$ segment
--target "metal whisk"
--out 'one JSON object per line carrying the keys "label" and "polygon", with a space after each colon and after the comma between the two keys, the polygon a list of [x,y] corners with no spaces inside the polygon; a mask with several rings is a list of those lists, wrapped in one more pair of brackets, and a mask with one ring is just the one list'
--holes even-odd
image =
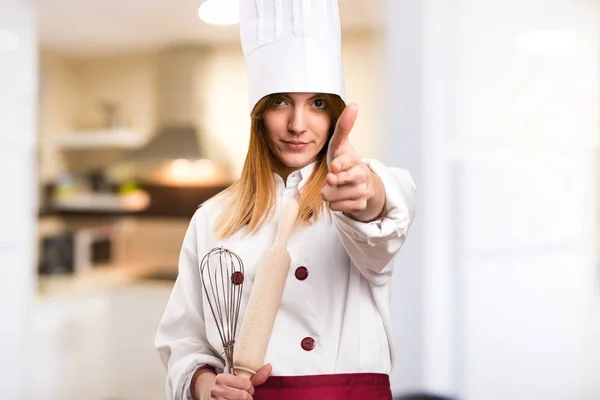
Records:
{"label": "metal whisk", "polygon": [[233,252],[222,247],[215,247],[201,259],[200,269],[203,287],[208,299],[209,305],[216,323],[224,349],[228,370],[233,373],[233,360],[234,346],[238,324],[240,305],[242,296],[244,276],[244,268],[243,263],[239,256]]}

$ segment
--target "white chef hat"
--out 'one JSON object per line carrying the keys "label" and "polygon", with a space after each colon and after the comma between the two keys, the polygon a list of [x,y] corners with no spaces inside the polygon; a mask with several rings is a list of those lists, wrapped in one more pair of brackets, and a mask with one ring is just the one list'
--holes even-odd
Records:
{"label": "white chef hat", "polygon": [[241,42],[247,65],[250,112],[262,97],[273,93],[290,92],[302,92],[338,94],[345,102],[345,90],[341,51],[341,32],[337,0],[240,0],[240,30]]}

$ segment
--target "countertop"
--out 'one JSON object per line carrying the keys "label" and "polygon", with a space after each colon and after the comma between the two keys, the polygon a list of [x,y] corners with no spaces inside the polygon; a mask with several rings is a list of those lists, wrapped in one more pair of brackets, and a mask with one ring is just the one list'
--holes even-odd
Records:
{"label": "countertop", "polygon": [[37,302],[42,302],[53,299],[59,299],[79,297],[87,297],[91,295],[102,293],[115,289],[129,286],[135,284],[141,284],[153,286],[159,286],[169,290],[173,285],[174,280],[170,279],[151,279],[155,275],[172,275],[173,271],[162,271],[145,266],[125,265],[107,265],[85,272],[81,272],[69,275],[62,275],[42,276],[38,277],[38,292],[36,298]]}

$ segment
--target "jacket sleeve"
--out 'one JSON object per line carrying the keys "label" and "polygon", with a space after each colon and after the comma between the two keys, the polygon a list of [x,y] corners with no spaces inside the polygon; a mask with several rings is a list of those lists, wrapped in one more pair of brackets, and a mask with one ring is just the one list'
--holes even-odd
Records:
{"label": "jacket sleeve", "polygon": [[155,345],[162,361],[167,370],[166,387],[166,395],[168,400],[186,400],[191,398],[190,386],[192,377],[195,371],[202,366],[211,366],[221,373],[224,368],[224,362],[214,351],[207,341],[203,308],[202,288],[199,267],[197,231],[203,231],[195,229],[201,209],[196,212],[186,233],[179,258],[179,273],[173,288],[164,313],[159,323],[155,340]]}
{"label": "jacket sleeve", "polygon": [[338,211],[333,211],[334,222],[341,240],[353,263],[372,284],[380,285],[385,283],[391,275],[393,267],[393,259],[404,244],[415,215],[415,194],[416,186],[409,172],[403,169],[386,166],[378,160],[370,159],[363,159],[364,163],[381,179],[384,187],[386,200],[383,214],[379,219],[366,223],[355,220]]}

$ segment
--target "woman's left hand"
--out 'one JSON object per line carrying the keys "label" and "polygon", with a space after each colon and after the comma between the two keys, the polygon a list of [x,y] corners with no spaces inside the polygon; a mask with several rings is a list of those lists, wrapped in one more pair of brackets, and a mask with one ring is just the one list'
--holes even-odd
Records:
{"label": "woman's left hand", "polygon": [[328,148],[327,161],[329,172],[326,178],[326,184],[322,190],[322,198],[329,203],[329,208],[334,211],[340,211],[354,219],[363,222],[370,222],[381,216],[385,203],[385,193],[383,185],[380,179],[369,167],[362,163],[361,158],[350,144],[348,138],[357,116],[358,110],[356,104],[349,104],[339,118]]}

